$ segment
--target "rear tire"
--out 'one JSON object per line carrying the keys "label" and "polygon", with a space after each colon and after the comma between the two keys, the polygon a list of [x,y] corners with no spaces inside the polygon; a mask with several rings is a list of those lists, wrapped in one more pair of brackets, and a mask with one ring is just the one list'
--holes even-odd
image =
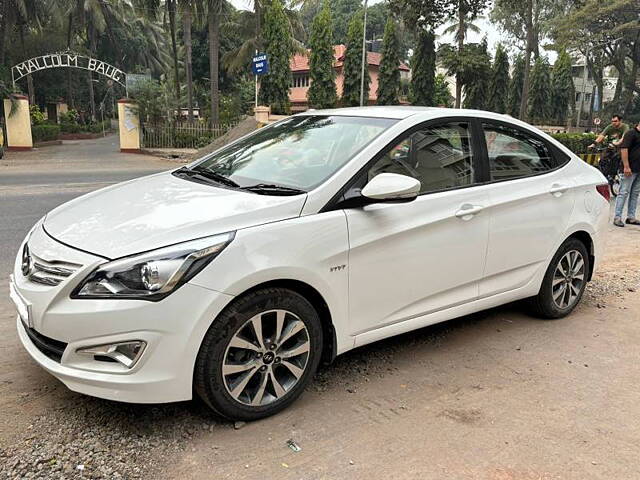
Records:
{"label": "rear tire", "polygon": [[590,270],[590,258],[586,247],[581,241],[575,238],[569,238],[561,245],[548,266],[538,295],[529,299],[529,307],[535,315],[547,319],[556,319],[564,317],[571,313],[580,301],[586,287],[588,274]]}
{"label": "rear tire", "polygon": [[221,416],[234,420],[252,421],[272,415],[284,409],[297,399],[314,375],[321,357],[323,334],[320,317],[309,301],[296,292],[282,288],[267,288],[252,292],[238,299],[223,311],[213,323],[206,334],[199,351],[194,372],[194,388],[200,397]]}

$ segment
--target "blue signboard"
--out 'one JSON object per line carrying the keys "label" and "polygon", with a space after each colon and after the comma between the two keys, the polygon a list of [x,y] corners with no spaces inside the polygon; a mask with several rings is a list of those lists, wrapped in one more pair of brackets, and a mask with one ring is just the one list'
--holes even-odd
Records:
{"label": "blue signboard", "polygon": [[252,72],[256,75],[263,75],[268,73],[269,69],[268,61],[268,57],[266,53],[260,53],[252,58]]}

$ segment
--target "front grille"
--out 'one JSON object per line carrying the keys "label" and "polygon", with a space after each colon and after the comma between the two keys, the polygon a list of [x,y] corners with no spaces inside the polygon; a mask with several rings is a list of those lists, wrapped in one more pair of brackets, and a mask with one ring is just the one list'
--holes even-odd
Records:
{"label": "front grille", "polygon": [[82,265],[72,263],[59,260],[46,260],[28,251],[30,265],[26,277],[31,281],[42,284],[52,286],[56,286],[79,269]]}
{"label": "front grille", "polygon": [[27,334],[35,346],[44,354],[49,358],[60,364],[61,359],[65,349],[66,349],[67,343],[56,340],[45,336],[39,333],[34,329],[23,324],[24,327]]}

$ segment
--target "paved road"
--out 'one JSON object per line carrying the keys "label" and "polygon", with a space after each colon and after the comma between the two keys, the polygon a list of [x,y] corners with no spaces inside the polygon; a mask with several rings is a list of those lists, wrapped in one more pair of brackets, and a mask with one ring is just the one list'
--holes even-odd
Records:
{"label": "paved road", "polygon": [[118,151],[117,136],[110,136],[103,139],[65,142],[64,145],[41,148],[28,153],[17,153],[9,152],[0,163],[0,287],[5,283],[15,257],[15,250],[31,226],[46,213],[57,206],[73,198],[101,187],[175,167],[175,163],[168,162],[144,155],[122,154]]}
{"label": "paved road", "polygon": [[8,152],[0,162],[0,318],[0,353],[0,408],[3,412],[0,424],[0,445],[16,431],[15,416],[24,416],[24,409],[19,413],[15,409],[27,391],[49,385],[50,379],[35,370],[35,365],[20,351],[15,332],[13,307],[7,297],[8,279],[20,243],[33,224],[50,210],[70,199],[108,185],[175,167],[176,163],[138,154],[123,154],[119,153],[117,136],[110,136],[103,139],[66,142],[62,145],[35,149],[31,152]]}

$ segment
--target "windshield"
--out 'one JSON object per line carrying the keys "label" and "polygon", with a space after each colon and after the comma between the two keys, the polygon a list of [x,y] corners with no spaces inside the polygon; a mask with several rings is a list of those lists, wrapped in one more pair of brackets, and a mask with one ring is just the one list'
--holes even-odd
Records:
{"label": "windshield", "polygon": [[344,165],[358,152],[397,120],[379,118],[313,115],[314,116],[295,116],[262,129],[250,136],[206,158],[193,168],[205,174],[213,174],[226,177],[240,188],[266,185],[288,187],[298,190],[308,191],[320,184]]}

